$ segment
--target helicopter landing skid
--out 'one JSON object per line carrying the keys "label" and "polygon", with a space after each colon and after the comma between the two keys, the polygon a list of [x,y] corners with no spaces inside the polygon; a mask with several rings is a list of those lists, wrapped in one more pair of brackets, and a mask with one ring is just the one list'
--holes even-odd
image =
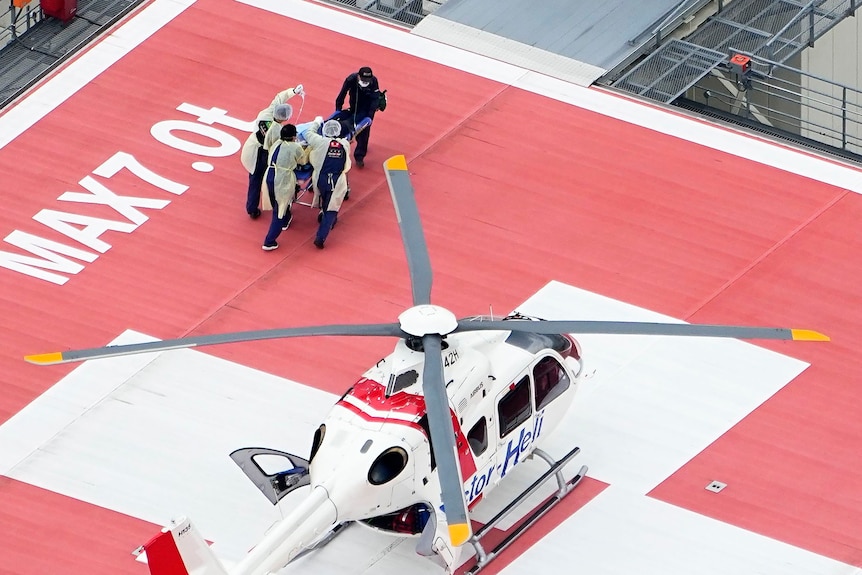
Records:
{"label": "helicopter landing skid", "polygon": [[[465,575],[474,575],[486,566],[530,527],[558,503],[576,487],[586,474],[589,469],[586,465],[582,466],[574,477],[567,481],[563,477],[562,468],[579,453],[580,448],[576,447],[557,462],[543,451],[537,448],[533,452],[549,464],[550,468],[532,484],[480,529],[470,538],[469,543],[474,547],[476,555],[476,565],[466,572]],[[553,475],[557,478],[558,490],[546,499],[532,512],[519,523],[515,529],[490,551],[486,552],[479,541],[498,523],[512,512],[515,508],[540,487],[550,480]]]}

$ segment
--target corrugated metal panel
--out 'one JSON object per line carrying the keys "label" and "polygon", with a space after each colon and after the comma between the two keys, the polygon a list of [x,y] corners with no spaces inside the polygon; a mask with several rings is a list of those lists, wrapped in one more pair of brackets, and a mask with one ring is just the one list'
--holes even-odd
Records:
{"label": "corrugated metal panel", "polygon": [[432,15],[427,17],[414,29],[413,33],[463,48],[475,53],[503,60],[515,65],[583,86],[588,86],[607,71],[603,68],[557,54],[507,38]]}
{"label": "corrugated metal panel", "polygon": [[[659,22],[681,2],[677,0],[608,0],[600,3],[590,0],[544,0],[540,2],[525,2],[521,0],[451,0],[436,11],[434,16],[543,50],[601,68],[610,69],[637,49],[628,42]],[[413,31],[423,36],[432,37],[423,30],[430,19],[426,18]]]}

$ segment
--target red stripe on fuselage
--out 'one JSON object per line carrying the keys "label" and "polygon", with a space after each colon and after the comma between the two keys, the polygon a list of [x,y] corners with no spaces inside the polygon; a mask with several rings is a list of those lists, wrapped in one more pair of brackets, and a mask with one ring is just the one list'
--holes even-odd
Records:
{"label": "red stripe on fuselage", "polygon": [[[424,397],[420,395],[409,394],[402,391],[387,397],[385,393],[385,386],[375,381],[363,378],[357,382],[348,394],[369,407],[369,411],[364,411],[358,406],[342,399],[337,404],[349,409],[366,421],[395,423],[418,429],[425,434],[425,430],[418,422],[426,413]],[[462,478],[467,479],[476,473],[476,463],[457,416],[450,406],[450,411],[455,437]],[[386,412],[397,412],[400,416],[411,415],[415,416],[415,420],[396,418],[377,415]]]}
{"label": "red stripe on fuselage", "polygon": [[424,430],[417,422],[375,415],[364,411],[358,406],[350,403],[342,399],[336,404],[349,410],[364,420],[369,422],[388,423],[406,426],[417,430],[425,434]]}
{"label": "red stripe on fuselage", "polygon": [[390,396],[386,396],[386,386],[373,380],[363,378],[356,383],[349,394],[355,397],[376,411],[392,411],[404,415],[415,415],[417,420],[425,414],[425,404],[423,396],[400,391]]}

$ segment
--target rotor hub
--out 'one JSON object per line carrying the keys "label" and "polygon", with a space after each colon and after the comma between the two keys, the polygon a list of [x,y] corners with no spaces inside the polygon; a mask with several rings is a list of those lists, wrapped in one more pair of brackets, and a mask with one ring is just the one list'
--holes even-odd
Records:
{"label": "rotor hub", "polygon": [[456,329],[458,325],[457,319],[453,313],[446,309],[439,306],[427,304],[411,307],[399,315],[400,327],[405,333],[419,337],[429,334],[447,335]]}

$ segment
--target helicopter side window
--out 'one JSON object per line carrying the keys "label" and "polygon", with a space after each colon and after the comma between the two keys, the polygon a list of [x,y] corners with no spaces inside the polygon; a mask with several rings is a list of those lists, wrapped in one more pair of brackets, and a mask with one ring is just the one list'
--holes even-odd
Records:
{"label": "helicopter side window", "polygon": [[500,437],[504,437],[530,418],[531,410],[529,377],[525,376],[500,401],[498,405],[498,412],[500,424]]}
{"label": "helicopter side window", "polygon": [[481,455],[486,450],[488,445],[487,432],[487,422],[484,416],[479,419],[479,420],[470,430],[467,436],[469,444],[475,456]]}
{"label": "helicopter side window", "polygon": [[535,366],[533,370],[533,374],[535,387],[535,401],[537,410],[541,410],[557,397],[563,393],[569,386],[570,382],[565,370],[555,358],[551,356],[547,356],[539,361]]}

